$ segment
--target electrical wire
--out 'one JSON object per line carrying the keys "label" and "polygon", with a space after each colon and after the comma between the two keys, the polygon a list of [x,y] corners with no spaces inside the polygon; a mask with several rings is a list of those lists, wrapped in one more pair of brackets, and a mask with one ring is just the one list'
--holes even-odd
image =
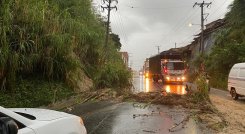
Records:
{"label": "electrical wire", "polygon": [[120,10],[118,10],[118,15],[119,21],[121,24],[123,32],[123,36],[124,36],[126,42],[127,39],[125,27],[122,17]]}
{"label": "electrical wire", "polygon": [[219,13],[218,12],[221,8],[227,1],[228,0],[224,0],[224,2],[218,7],[214,10],[210,16],[212,16],[212,18],[215,14]]}
{"label": "electrical wire", "polygon": [[119,17],[115,14],[112,14],[112,19],[115,24],[116,27],[119,32],[119,33],[116,34],[122,34],[120,35],[119,35],[121,39],[125,40],[126,42],[126,39],[124,31],[122,27],[119,22],[119,19],[115,17]]}
{"label": "electrical wire", "polygon": [[180,6],[174,7],[146,7],[132,6],[127,5],[126,7],[128,8],[135,9],[142,9],[155,10],[165,10],[170,9],[183,8],[189,7],[189,5]]}
{"label": "electrical wire", "polygon": [[185,26],[186,28],[186,23],[187,21],[192,20],[192,18],[196,16],[197,12],[196,13],[197,8],[196,10],[191,9],[188,15],[186,16],[188,17],[185,16],[178,21],[177,22],[174,26],[174,27],[171,28],[167,35],[168,36],[174,32],[180,31],[180,28],[182,30]]}

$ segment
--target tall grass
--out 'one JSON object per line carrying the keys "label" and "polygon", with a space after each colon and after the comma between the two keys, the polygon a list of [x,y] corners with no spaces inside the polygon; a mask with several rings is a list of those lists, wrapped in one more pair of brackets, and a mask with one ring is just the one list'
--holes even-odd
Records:
{"label": "tall grass", "polygon": [[[114,72],[109,77],[113,76],[115,74],[128,73],[126,69],[122,67],[119,55],[110,59],[106,59],[109,64],[106,65],[104,53],[104,45],[105,29],[101,17],[95,14],[91,6],[91,0],[2,0],[0,3],[0,17],[1,15],[0,26],[0,88],[11,91],[16,88],[14,87],[17,76],[39,75],[48,80],[61,80],[73,86],[71,81],[77,80],[79,76],[75,75],[71,75],[78,70],[82,69],[94,80],[101,81],[107,74],[102,72],[104,71],[99,68],[109,68],[121,70],[121,72]],[[110,49],[111,53],[117,53],[117,49]],[[108,79],[107,78],[105,81],[109,83],[115,83]],[[122,80],[118,79],[113,79],[118,82]],[[112,39],[109,44],[113,46]],[[111,62],[114,60],[119,61],[120,62]],[[101,87],[110,85],[104,84]],[[126,79],[130,77],[125,77]]]}

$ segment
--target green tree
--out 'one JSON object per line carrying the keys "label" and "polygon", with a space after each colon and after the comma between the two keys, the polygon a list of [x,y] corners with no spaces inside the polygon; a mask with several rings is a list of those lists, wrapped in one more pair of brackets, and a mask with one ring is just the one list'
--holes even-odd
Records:
{"label": "green tree", "polygon": [[111,35],[110,33],[110,36],[112,40],[113,41],[115,46],[116,46],[117,50],[120,50],[122,45],[120,41],[120,37],[116,34],[112,33]]}
{"label": "green tree", "polygon": [[225,19],[227,23],[226,27],[222,29],[216,34],[216,38],[215,45],[207,61],[207,65],[208,69],[209,72],[212,77],[212,81],[210,81],[214,83],[218,81],[219,82],[223,84],[219,85],[214,85],[217,86],[225,87],[227,81],[227,77],[230,69],[235,63],[245,62],[245,8],[245,0],[235,0],[231,6],[230,4],[230,11],[225,17]]}

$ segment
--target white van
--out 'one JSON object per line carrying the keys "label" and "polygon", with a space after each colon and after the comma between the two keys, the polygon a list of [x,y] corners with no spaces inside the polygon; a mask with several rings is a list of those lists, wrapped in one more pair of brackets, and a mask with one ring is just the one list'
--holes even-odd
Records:
{"label": "white van", "polygon": [[231,95],[234,100],[237,100],[239,96],[240,97],[241,97],[245,96],[245,63],[237,63],[239,64],[235,64],[230,71],[228,79],[228,90],[229,90]]}

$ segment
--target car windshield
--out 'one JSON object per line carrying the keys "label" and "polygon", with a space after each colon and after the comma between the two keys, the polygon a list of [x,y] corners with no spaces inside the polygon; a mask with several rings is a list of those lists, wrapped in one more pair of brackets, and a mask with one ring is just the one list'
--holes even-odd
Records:
{"label": "car windshield", "polygon": [[184,70],[184,63],[182,62],[168,62],[167,65],[167,69],[170,70]]}

